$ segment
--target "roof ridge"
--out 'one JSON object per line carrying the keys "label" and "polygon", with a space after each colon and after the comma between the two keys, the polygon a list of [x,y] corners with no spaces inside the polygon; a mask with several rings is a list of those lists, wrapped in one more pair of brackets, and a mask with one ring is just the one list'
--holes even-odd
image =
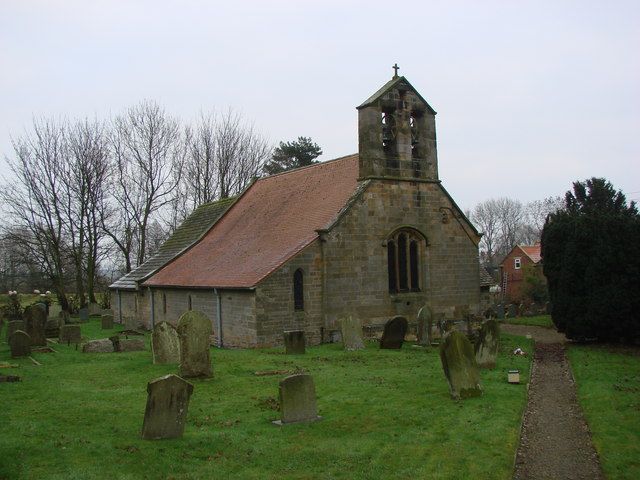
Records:
{"label": "roof ridge", "polygon": [[287,170],[263,177],[260,178],[256,181],[260,181],[268,179],[279,176],[281,176],[300,171],[306,169],[317,167],[359,155],[358,153],[351,154],[324,161],[320,161],[312,164]]}

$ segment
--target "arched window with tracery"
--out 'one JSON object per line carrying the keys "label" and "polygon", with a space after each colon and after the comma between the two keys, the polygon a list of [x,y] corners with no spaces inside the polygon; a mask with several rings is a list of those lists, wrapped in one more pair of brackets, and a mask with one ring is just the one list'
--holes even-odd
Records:
{"label": "arched window with tracery", "polygon": [[304,301],[303,278],[303,269],[298,269],[294,272],[293,279],[294,307],[294,310],[304,310]]}
{"label": "arched window with tracery", "polygon": [[408,229],[402,229],[394,233],[387,241],[389,291],[393,293],[415,291],[420,291],[420,271],[421,245],[423,238],[415,231]]}

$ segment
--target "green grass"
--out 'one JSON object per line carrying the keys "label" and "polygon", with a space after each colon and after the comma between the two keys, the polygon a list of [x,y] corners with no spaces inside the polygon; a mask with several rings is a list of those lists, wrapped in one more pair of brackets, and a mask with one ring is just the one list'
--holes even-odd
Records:
{"label": "green grass", "polygon": [[[152,365],[150,352],[83,354],[70,347],[55,345],[56,353],[33,353],[42,366],[34,366],[29,359],[10,359],[6,343],[0,343],[0,362],[18,363],[18,368],[0,368],[0,373],[22,375],[19,383],[0,383],[0,478],[21,479],[167,478],[182,479],[390,479],[395,478],[510,479],[530,370],[529,358],[509,356],[516,344],[531,351],[531,340],[503,335],[497,369],[482,372],[483,397],[458,402],[451,400],[436,348],[418,349],[407,343],[401,351],[381,350],[371,342],[363,352],[345,352],[338,343],[309,348],[304,356],[285,356],[281,349],[247,350],[212,350],[214,379],[195,380],[184,437],[175,440],[145,441],[140,438],[148,381],[168,373],[177,373],[177,367]],[[278,427],[270,423],[279,416],[273,406],[281,376],[254,376],[255,371],[302,368],[314,377],[321,422]],[[96,319],[83,325],[83,334],[90,338],[106,338],[112,331],[102,332]],[[510,386],[506,381],[506,370],[520,368],[523,384]]]}
{"label": "green grass", "polygon": [[594,444],[599,455],[604,471],[608,479],[640,479],[640,349],[608,347],[604,346],[571,346],[568,353],[574,375],[577,381],[579,402],[586,416],[592,435]]}
{"label": "green grass", "polygon": [[527,325],[544,327],[549,328],[555,328],[550,315],[538,315],[540,316],[522,317],[517,317],[504,319],[503,322],[506,323],[520,325]]}

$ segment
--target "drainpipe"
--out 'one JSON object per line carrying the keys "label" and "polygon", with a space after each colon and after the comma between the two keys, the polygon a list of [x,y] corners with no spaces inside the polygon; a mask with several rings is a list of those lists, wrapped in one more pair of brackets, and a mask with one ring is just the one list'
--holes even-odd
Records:
{"label": "drainpipe", "polygon": [[154,293],[151,289],[150,286],[148,289],[151,301],[151,326],[152,330],[154,329],[155,325],[155,302]]}
{"label": "drainpipe", "polygon": [[216,296],[217,304],[217,309],[216,328],[218,332],[218,348],[223,348],[223,340],[222,323],[222,319],[221,314],[222,316],[221,301],[221,294],[218,288],[214,288],[214,293]]}

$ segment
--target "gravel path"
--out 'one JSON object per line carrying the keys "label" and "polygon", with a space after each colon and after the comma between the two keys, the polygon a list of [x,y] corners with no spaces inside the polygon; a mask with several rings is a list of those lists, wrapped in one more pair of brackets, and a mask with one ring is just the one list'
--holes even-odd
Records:
{"label": "gravel path", "polygon": [[503,325],[503,332],[518,335],[531,335],[535,341],[534,362],[527,407],[525,412],[519,448],[517,453],[514,476],[514,480],[535,479],[604,479],[597,455],[592,443],[589,430],[577,401],[576,392],[564,346],[564,336],[551,329],[531,326],[513,325]]}

